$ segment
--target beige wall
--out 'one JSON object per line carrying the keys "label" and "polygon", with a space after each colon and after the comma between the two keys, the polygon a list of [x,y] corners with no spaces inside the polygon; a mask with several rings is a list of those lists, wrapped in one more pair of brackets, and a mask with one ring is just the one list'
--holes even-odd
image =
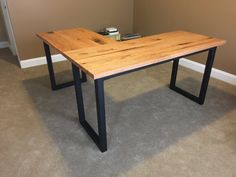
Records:
{"label": "beige wall", "polygon": [[50,31],[55,29],[59,29],[75,27],[85,27],[94,30],[99,30],[104,27],[109,26],[116,26],[123,32],[132,32],[133,26],[133,0],[7,0],[11,18],[13,29],[15,36],[20,58],[21,60],[33,58],[38,57],[44,55],[41,41],[34,35],[38,32],[46,31]]}
{"label": "beige wall", "polygon": [[3,41],[7,41],[8,39],[5,26],[3,16],[1,5],[0,3],[0,42]]}
{"label": "beige wall", "polygon": [[[190,0],[134,0],[134,31],[146,35],[176,30],[186,30],[211,36],[221,38],[227,40],[227,44],[219,49],[217,55],[214,67],[218,68],[227,72],[234,74],[236,74],[236,5],[236,0],[196,0],[198,1]],[[202,58],[198,57],[197,59],[193,59],[198,61],[203,62]]]}

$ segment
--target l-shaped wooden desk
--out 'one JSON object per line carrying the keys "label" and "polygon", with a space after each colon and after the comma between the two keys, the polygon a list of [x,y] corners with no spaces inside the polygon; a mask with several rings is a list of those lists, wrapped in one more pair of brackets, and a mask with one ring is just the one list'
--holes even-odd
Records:
{"label": "l-shaped wooden desk", "polygon": [[[170,86],[171,89],[200,104],[204,104],[207,89],[214,60],[217,47],[222,45],[226,42],[223,40],[206,36],[183,31],[178,31],[155,35],[150,36],[123,42],[117,42],[86,29],[79,28],[77,29],[72,29],[59,31],[40,33],[38,35],[44,42],[44,46],[47,58],[50,78],[51,79],[52,89],[57,89],[72,85],[73,82],[66,83],[58,86],[56,85],[49,45],[56,49],[72,63],[77,103],[79,116],[79,120],[81,124],[102,152],[107,150],[106,121],[105,117],[104,80],[130,72],[163,63],[173,61],[172,73],[171,77]],[[209,51],[208,55],[205,70],[202,81],[200,92],[198,96],[196,96],[176,86],[176,82],[179,60],[184,57],[198,53]],[[96,102],[97,108],[98,134],[97,134],[85,119],[84,107],[83,100],[81,83],[86,81],[86,74],[93,79],[95,83]]]}

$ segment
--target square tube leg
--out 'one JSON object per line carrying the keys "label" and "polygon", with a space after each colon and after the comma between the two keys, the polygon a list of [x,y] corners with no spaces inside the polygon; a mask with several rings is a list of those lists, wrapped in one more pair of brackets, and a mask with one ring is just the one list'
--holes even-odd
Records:
{"label": "square tube leg", "polygon": [[82,124],[85,120],[85,118],[84,105],[83,100],[82,89],[80,77],[80,72],[75,65],[72,64],[73,75],[74,77],[75,86],[75,90],[76,96],[77,106],[79,117],[80,124],[81,122]]}
{"label": "square tube leg", "polygon": [[104,95],[104,80],[100,79],[96,80],[95,81],[95,90],[96,98],[97,116],[98,127],[99,141],[99,146],[101,151],[103,152],[107,150],[107,145],[106,128],[105,110]]}
{"label": "square tube leg", "polygon": [[172,68],[172,72],[170,84],[170,89],[171,89],[194,101],[201,105],[203,105],[204,104],[207,90],[210,77],[212,68],[213,66],[216,50],[216,48],[210,48],[209,51],[205,68],[201,85],[199,96],[192,95],[192,94],[176,86],[177,72],[178,72],[179,58],[174,60]]}
{"label": "square tube leg", "polygon": [[[55,74],[52,61],[51,55],[50,48],[48,44],[44,43],[44,48],[46,56],[47,63],[51,85],[52,90],[57,90],[74,85],[74,81],[67,82],[62,84],[57,84],[56,81]],[[87,81],[86,74],[84,73],[82,73],[82,79],[81,77],[82,82],[86,82]]]}
{"label": "square tube leg", "polygon": [[205,69],[202,82],[201,87],[200,93],[199,96],[199,104],[204,104],[207,90],[209,82],[212,69],[214,62],[214,60],[216,52],[216,48],[212,48],[214,49],[210,49],[208,54],[208,58],[207,60]]}
{"label": "square tube leg", "polygon": [[49,74],[49,76],[51,84],[52,90],[56,90],[56,82],[54,73],[54,69],[53,67],[51,55],[49,45],[48,46],[45,42],[44,44],[44,48],[46,56],[47,63]]}
{"label": "square tube leg", "polygon": [[101,151],[102,152],[108,151],[107,150],[107,141],[106,128],[105,109],[104,90],[104,80],[101,79],[95,80],[95,85],[96,103],[97,113],[98,131],[98,135],[86,120],[84,108],[82,91],[80,75],[80,70],[73,63],[72,66],[73,72],[75,83],[75,88],[77,104],[79,117],[79,121],[82,126]]}
{"label": "square tube leg", "polygon": [[176,84],[177,75],[179,63],[179,59],[180,58],[176,59],[173,61],[172,70],[171,78],[170,87],[173,88]]}

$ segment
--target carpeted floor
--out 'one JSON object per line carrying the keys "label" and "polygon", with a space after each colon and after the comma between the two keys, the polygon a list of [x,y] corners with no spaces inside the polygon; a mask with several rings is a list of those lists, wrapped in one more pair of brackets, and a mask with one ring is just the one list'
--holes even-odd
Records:
{"label": "carpeted floor", "polygon": [[[108,137],[108,149],[107,153],[101,153],[78,123],[74,86],[59,91],[51,92],[48,78],[47,67],[43,66],[21,70],[18,66],[15,59],[7,49],[0,49],[0,177],[7,177],[145,177],[236,177],[236,87],[211,78],[205,105],[201,106],[169,89],[168,85],[170,77],[171,64],[166,64],[111,79],[105,82],[106,110]],[[178,77],[178,85],[194,93],[198,93],[201,76],[200,74],[181,67]],[[89,81],[83,85],[87,120],[96,127],[94,92],[93,82]],[[66,62],[56,63],[57,76],[60,83],[71,79],[70,64]]]}

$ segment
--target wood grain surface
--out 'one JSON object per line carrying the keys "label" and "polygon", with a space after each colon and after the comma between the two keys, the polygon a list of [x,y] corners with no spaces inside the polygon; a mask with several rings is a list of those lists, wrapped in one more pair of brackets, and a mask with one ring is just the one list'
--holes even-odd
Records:
{"label": "wood grain surface", "polygon": [[116,41],[107,37],[102,36],[95,32],[82,28],[73,28],[75,29],[70,29],[62,30],[47,32],[38,33],[37,36],[43,40],[43,41],[57,50],[61,53],[72,50],[80,49],[90,47],[108,44],[112,43],[116,43]]}
{"label": "wood grain surface", "polygon": [[66,57],[72,62],[89,75],[92,79],[97,79],[131,70],[150,65],[179,57],[211,48],[223,45],[226,42],[223,40],[214,38],[206,36],[183,31],[176,31],[162,34],[145,37],[128,41],[122,42],[116,42],[98,46],[79,49],[61,53]]}

